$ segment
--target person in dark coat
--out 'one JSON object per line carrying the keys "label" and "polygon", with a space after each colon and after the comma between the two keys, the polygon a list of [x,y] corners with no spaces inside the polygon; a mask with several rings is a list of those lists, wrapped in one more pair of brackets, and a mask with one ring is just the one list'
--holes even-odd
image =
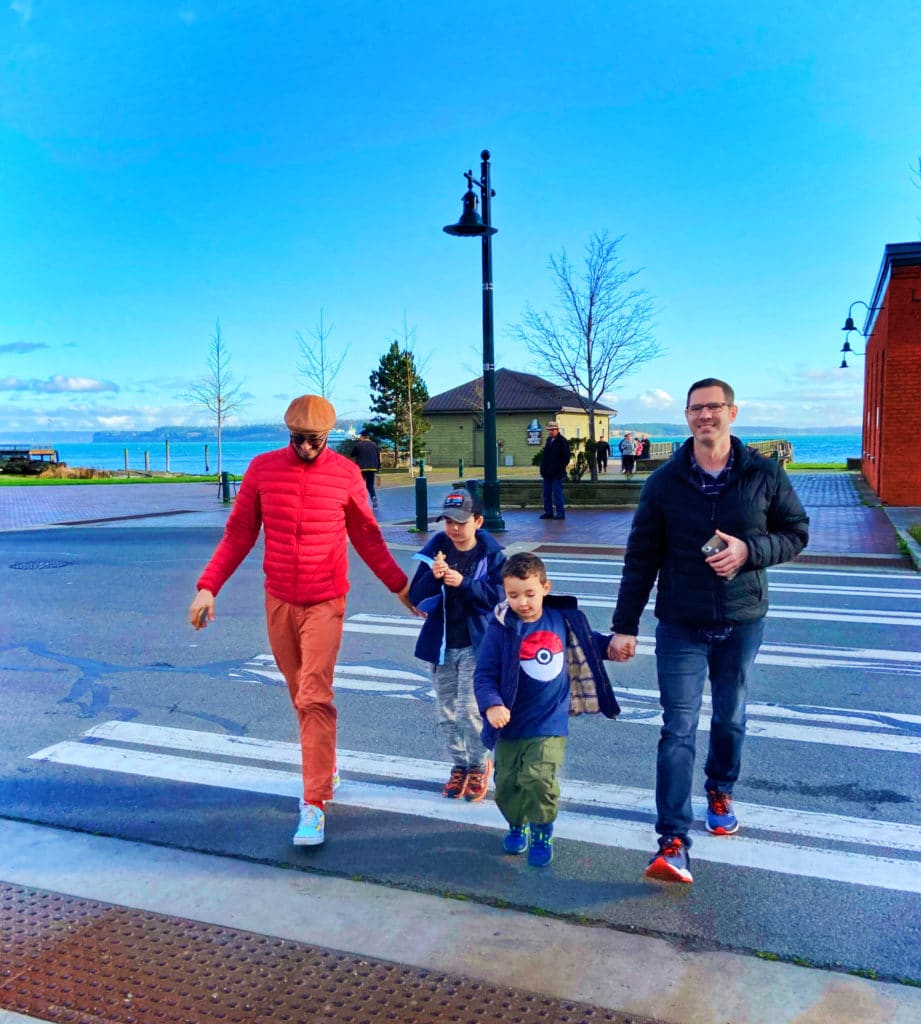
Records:
{"label": "person in dark coat", "polygon": [[563,484],[571,457],[569,442],[561,435],[558,422],[552,419],[547,425],[548,438],[541,454],[540,465],[540,474],[542,479],[544,512],[539,518],[561,520],[565,519]]}
{"label": "person in dark coat", "polygon": [[610,453],[610,447],[609,443],[605,438],[603,431],[600,438],[596,443],[595,452],[597,467],[599,473],[606,473],[608,460]]}
{"label": "person in dark coat", "polygon": [[640,619],[654,584],[656,588],[656,662],[663,721],[657,756],[656,796],[659,848],[646,867],[646,877],[665,881],[692,882],[688,853],[693,815],[691,797],[697,728],[705,683],[709,680],[712,704],[705,786],[708,804],[705,825],[711,835],[733,835],[740,827],[732,807],[732,791],[740,771],[748,687],[763,634],[768,605],[767,567],[793,559],[808,542],[808,518],[781,464],[762,458],[729,433],[738,411],[731,386],[719,379],[708,378],[693,383],[688,393],[685,413],[692,437],[645,482],[632,523],[612,626],[611,658],[624,662],[635,655]]}
{"label": "person in dark coat", "polygon": [[380,452],[377,445],[370,437],[367,431],[362,431],[352,450],[352,457],[361,471],[372,507],[376,509],[378,505],[375,483],[377,473],[381,470],[381,461]]}

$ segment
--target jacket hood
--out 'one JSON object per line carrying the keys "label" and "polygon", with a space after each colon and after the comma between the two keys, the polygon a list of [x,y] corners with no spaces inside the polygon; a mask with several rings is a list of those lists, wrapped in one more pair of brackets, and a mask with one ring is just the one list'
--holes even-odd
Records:
{"label": "jacket hood", "polygon": [[[579,601],[572,595],[556,595],[550,593],[544,596],[544,606],[556,609],[563,612],[576,609]],[[494,614],[499,623],[508,628],[513,628],[513,622],[519,619],[510,609],[507,600],[502,600],[494,607]]]}

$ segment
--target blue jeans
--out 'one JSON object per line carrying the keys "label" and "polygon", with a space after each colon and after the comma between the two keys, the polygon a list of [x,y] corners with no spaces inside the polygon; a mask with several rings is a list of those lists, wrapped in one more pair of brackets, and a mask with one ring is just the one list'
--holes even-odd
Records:
{"label": "blue jeans", "polygon": [[663,710],[663,725],[658,746],[656,788],[657,819],[656,830],[661,836],[680,836],[690,846],[688,835],[693,819],[691,798],[696,736],[704,686],[709,676],[711,690],[712,710],[708,755],[705,766],[706,788],[731,793],[739,774],[746,721],[745,715],[748,680],[763,637],[764,618],[755,622],[733,626],[724,636],[717,630],[711,631],[659,622],[656,631],[656,655],[660,700]]}
{"label": "blue jeans", "polygon": [[564,505],[563,484],[563,479],[558,477],[551,479],[542,479],[544,513],[562,515],[565,513]]}

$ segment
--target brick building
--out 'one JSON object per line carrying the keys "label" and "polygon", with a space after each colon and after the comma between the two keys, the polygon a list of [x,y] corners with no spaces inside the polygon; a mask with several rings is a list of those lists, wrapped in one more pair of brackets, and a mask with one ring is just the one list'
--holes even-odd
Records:
{"label": "brick building", "polygon": [[921,242],[887,244],[862,334],[866,337],[862,470],[863,475],[881,501],[892,506],[921,506]]}

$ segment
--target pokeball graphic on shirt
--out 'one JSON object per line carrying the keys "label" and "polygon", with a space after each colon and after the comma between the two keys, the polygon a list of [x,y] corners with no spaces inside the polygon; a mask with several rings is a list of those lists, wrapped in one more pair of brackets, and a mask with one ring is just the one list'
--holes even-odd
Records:
{"label": "pokeball graphic on shirt", "polygon": [[537,630],[523,639],[520,648],[520,666],[529,677],[539,681],[550,681],[561,673],[564,663],[564,652],[562,640],[557,634],[551,631]]}

